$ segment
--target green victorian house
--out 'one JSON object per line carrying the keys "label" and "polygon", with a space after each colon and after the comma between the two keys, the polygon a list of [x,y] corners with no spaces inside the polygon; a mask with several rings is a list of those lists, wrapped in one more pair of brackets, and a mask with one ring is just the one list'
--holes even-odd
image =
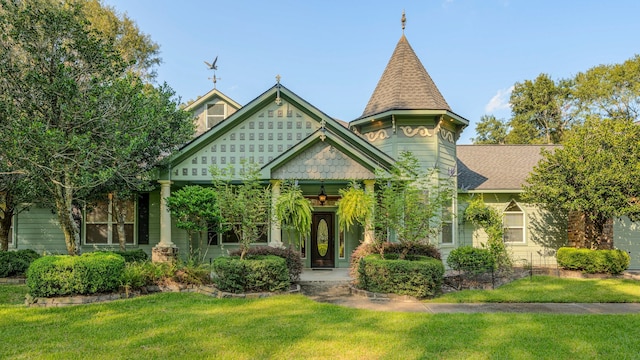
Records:
{"label": "green victorian house", "polygon": [[[361,116],[347,123],[334,119],[280,83],[279,77],[275,84],[243,107],[215,88],[187,107],[194,115],[197,126],[196,137],[171,156],[171,165],[160,171],[157,190],[141,195],[131,204],[126,228],[129,248],[144,250],[157,259],[187,252],[187,233],[176,227],[164,201],[172,192],[188,184],[211,185],[210,166],[238,168],[236,176],[240,179],[240,164],[246,162],[259,165],[262,182],[270,185],[274,201],[278,197],[282,183],[287,180],[296,181],[313,205],[312,228],[310,234],[297,234],[293,240],[274,220],[269,225],[270,231],[255,244],[278,246],[297,240],[301,242],[306,267],[349,267],[349,255],[362,242],[372,238],[372,234],[359,227],[347,232],[339,230],[336,214],[339,191],[354,180],[363,184],[365,191],[374,192],[377,172],[390,170],[401,152],[411,151],[424,169],[436,168],[442,175],[453,175],[458,190],[451,200],[451,213],[456,214],[433,242],[438,245],[444,257],[454,248],[462,245],[480,245],[486,238],[482,231],[465,222],[462,214],[470,197],[483,195],[484,201],[504,213],[505,240],[515,260],[550,266],[555,265],[554,250],[570,241],[565,219],[556,219],[520,201],[521,186],[540,157],[541,146],[506,146],[456,145],[461,133],[470,123],[451,109],[403,34]],[[48,209],[32,208],[14,217],[10,246],[14,249],[32,248],[40,252],[65,253],[64,239],[55,218]],[[81,222],[83,251],[118,247],[118,243],[109,199],[91,209],[78,214],[77,221]],[[640,268],[640,226],[625,220],[613,222],[611,230],[615,245],[631,253],[632,268]],[[230,233],[209,233],[208,258],[221,256],[238,246],[238,240]]]}

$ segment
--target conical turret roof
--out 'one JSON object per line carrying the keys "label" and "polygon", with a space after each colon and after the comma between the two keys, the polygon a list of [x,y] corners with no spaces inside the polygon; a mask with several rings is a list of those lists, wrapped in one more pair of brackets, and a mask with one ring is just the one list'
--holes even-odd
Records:
{"label": "conical turret roof", "polygon": [[403,34],[395,48],[394,52],[381,77],[363,113],[361,118],[391,110],[444,110],[451,111],[449,106]]}

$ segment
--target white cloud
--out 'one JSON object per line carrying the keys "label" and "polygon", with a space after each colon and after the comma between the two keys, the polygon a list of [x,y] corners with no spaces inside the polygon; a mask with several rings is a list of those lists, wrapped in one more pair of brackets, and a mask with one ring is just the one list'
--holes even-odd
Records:
{"label": "white cloud", "polygon": [[511,86],[510,88],[506,89],[499,89],[495,95],[491,99],[485,107],[485,112],[488,114],[494,113],[496,111],[500,110],[504,110],[510,108],[509,98],[515,86]]}

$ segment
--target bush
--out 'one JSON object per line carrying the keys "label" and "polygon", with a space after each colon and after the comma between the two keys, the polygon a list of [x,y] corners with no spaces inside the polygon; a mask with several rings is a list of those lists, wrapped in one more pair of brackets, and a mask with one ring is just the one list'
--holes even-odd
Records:
{"label": "bush", "polygon": [[[302,272],[304,265],[299,251],[293,248],[277,248],[269,246],[258,246],[256,247],[250,247],[247,251],[246,255],[254,256],[255,255],[273,255],[281,257],[285,259],[289,274],[290,280],[292,283],[298,281]],[[230,256],[240,256],[241,252],[241,249],[237,249],[230,252]]]}
{"label": "bush", "polygon": [[394,254],[388,254],[385,259],[381,259],[379,254],[372,254],[361,259],[359,264],[358,279],[359,287],[369,291],[383,293],[394,293],[404,295],[409,295],[421,298],[435,295],[439,292],[443,281],[444,271],[444,267],[441,260],[435,259],[425,256],[411,255],[405,260],[393,259],[398,256]]}
{"label": "bush", "polygon": [[115,251],[110,251],[116,254],[121,255],[124,259],[126,263],[135,262],[142,262],[147,261],[149,257],[148,257],[147,253],[143,250],[141,249],[136,249],[138,250]]}
{"label": "bush", "polygon": [[595,273],[620,274],[628,268],[630,261],[630,257],[625,251],[619,250],[603,250],[579,249],[568,247],[563,247],[558,250],[557,255],[557,261],[559,266],[565,269],[582,271],[586,273]]}
{"label": "bush", "polygon": [[32,263],[27,272],[27,284],[31,296],[38,297],[44,297],[74,295],[81,295],[116,291],[120,285],[125,266],[124,259],[120,256],[112,253],[102,252],[94,252],[76,256],[61,255],[41,257]]}
{"label": "bush", "polygon": [[359,267],[361,259],[369,255],[377,252],[376,247],[371,243],[361,243],[352,253],[350,257],[350,275],[352,279],[355,279],[355,283],[357,286],[359,279],[358,281],[359,275]]}
{"label": "bush", "polygon": [[475,248],[471,246],[462,246],[451,251],[447,259],[447,264],[454,270],[462,271],[469,274],[478,275],[492,271],[495,267],[495,260],[489,249],[479,248]]}
{"label": "bush", "polygon": [[216,258],[213,263],[214,271],[217,276],[215,283],[220,290],[236,293],[246,292],[279,291],[288,290],[291,284],[286,262],[282,257],[271,255],[262,256],[258,255],[247,256],[243,261],[238,256],[228,257],[222,257]]}
{"label": "bush", "polygon": [[29,249],[24,250],[10,251],[0,251],[0,277],[9,277],[13,276],[24,275],[32,262],[41,256],[33,250]]}
{"label": "bush", "polygon": [[403,254],[411,255],[426,256],[435,259],[441,260],[441,255],[439,251],[436,246],[431,244],[415,243],[408,242],[406,243],[390,243],[386,242],[381,245],[382,247],[382,253],[386,255],[387,254]]}

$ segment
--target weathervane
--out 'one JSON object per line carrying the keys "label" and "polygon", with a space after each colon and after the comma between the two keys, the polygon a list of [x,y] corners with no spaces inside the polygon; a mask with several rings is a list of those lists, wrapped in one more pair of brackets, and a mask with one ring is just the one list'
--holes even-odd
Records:
{"label": "weathervane", "polygon": [[214,73],[213,77],[209,78],[208,79],[213,81],[214,87],[214,89],[216,89],[216,85],[218,80],[221,80],[221,78],[216,77],[216,75],[215,71],[217,70],[217,64],[218,56],[216,56],[212,63],[205,61],[204,62],[207,66],[209,70],[213,70],[214,72]]}
{"label": "weathervane", "polygon": [[406,22],[406,18],[404,9],[403,8],[402,16],[401,20],[403,33],[404,33]]}
{"label": "weathervane", "polygon": [[276,86],[277,90],[277,95],[275,101],[276,105],[280,106],[282,103],[282,101],[280,97],[280,83],[281,77],[279,74],[276,76],[277,84]]}

